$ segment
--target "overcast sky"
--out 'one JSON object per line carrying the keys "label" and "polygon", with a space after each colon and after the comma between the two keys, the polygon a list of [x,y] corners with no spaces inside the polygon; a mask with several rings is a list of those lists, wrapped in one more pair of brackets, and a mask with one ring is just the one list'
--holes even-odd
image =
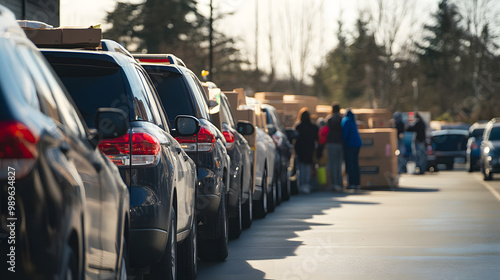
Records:
{"label": "overcast sky", "polygon": [[[286,74],[287,70],[283,49],[287,36],[293,36],[296,29],[286,24],[283,17],[286,9],[293,17],[304,9],[313,9],[317,12],[313,15],[315,33],[311,49],[310,68],[306,71],[310,74],[321,61],[325,54],[337,44],[335,34],[339,18],[344,22],[346,31],[352,33],[360,9],[376,4],[377,0],[357,0],[353,1],[333,0],[258,0],[259,42],[259,68],[269,69],[269,32],[272,32],[275,58],[279,73]],[[215,9],[227,12],[234,10],[234,14],[217,23],[215,28],[239,39],[239,47],[249,58],[253,64],[255,60],[255,43],[256,1],[242,0],[213,0]],[[104,20],[106,13],[113,10],[118,0],[61,0],[61,26],[87,26],[102,23],[105,30]],[[417,2],[417,13],[427,16],[436,9],[438,0],[422,0]],[[210,0],[198,0],[200,11],[208,16]],[[386,0],[389,2],[406,0]],[[143,2],[135,0],[128,0],[132,2]],[[272,28],[268,27],[271,21]]]}

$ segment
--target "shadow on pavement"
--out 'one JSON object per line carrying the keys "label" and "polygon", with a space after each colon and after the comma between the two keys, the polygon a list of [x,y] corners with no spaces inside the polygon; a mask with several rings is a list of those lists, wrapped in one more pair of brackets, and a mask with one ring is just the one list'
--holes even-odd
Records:
{"label": "shadow on pavement", "polygon": [[[200,262],[198,280],[210,279],[227,280],[225,279],[249,280],[266,279],[263,271],[252,267],[251,263],[266,260],[267,265],[272,265],[272,261],[282,259],[296,255],[296,251],[299,246],[304,245],[302,241],[292,240],[298,236],[297,232],[308,231],[313,227],[330,226],[334,223],[314,223],[306,221],[318,215],[322,215],[330,209],[339,207],[343,204],[378,205],[373,203],[350,201],[339,201],[335,199],[353,195],[349,193],[315,192],[308,195],[293,196],[289,202],[285,202],[272,213],[268,214],[265,219],[255,220],[251,228],[243,232],[239,239],[234,240],[229,243],[229,257],[225,262],[217,263]],[[363,195],[368,192],[359,190],[354,194]]]}

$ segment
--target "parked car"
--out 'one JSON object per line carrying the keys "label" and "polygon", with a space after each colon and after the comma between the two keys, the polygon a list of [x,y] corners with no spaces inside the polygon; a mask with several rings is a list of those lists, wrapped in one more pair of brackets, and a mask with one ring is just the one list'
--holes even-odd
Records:
{"label": "parked car", "polygon": [[468,171],[471,172],[476,171],[481,169],[481,153],[480,146],[483,139],[483,134],[487,123],[483,123],[475,122],[469,129],[469,137],[467,143],[467,163]]}
{"label": "parked car", "polygon": [[[119,108],[125,111],[131,126],[126,135],[100,142],[99,148],[118,166],[121,176],[130,189],[130,232],[128,237],[130,262],[133,274],[138,275],[149,272],[148,279],[175,279],[177,272],[187,278],[195,279],[197,269],[197,241],[195,202],[195,188],[196,178],[194,162],[189,158],[171,134],[190,136],[198,132],[200,123],[194,118],[187,116],[179,116],[168,123],[155,89],[146,72],[121,45],[109,40],[102,40],[103,51],[44,49],[43,53],[55,70],[75,101],[89,127],[94,129],[97,124],[92,117],[100,106]],[[171,124],[175,124],[175,129],[169,130]]]}
{"label": "parked car", "polygon": [[276,110],[272,105],[262,104],[262,110],[266,113],[267,121],[267,129],[268,133],[272,138],[276,146],[277,154],[277,172],[275,177],[277,178],[276,182],[278,187],[278,203],[282,200],[289,200],[291,196],[290,170],[289,170],[291,158],[293,151],[293,147],[286,134],[286,130],[280,119]]}
{"label": "parked car", "polygon": [[480,147],[481,151],[481,169],[483,176],[484,180],[492,180],[494,173],[500,173],[500,119],[496,118],[487,123],[483,136],[483,140]]}
{"label": "parked car", "polygon": [[210,111],[217,113],[220,119],[221,129],[226,141],[226,147],[231,160],[230,169],[230,180],[228,201],[229,219],[229,233],[231,238],[238,238],[244,228],[250,227],[253,218],[252,213],[253,183],[253,160],[252,151],[244,135],[250,135],[254,133],[255,129],[251,123],[242,121],[236,122],[227,98],[225,94],[218,89],[216,94],[210,96],[210,100],[218,101],[218,105]]}
{"label": "parked car", "polygon": [[161,63],[142,62],[142,65],[147,71],[155,85],[167,115],[168,121],[173,122],[178,115],[189,115],[197,118],[201,124],[201,129],[197,136],[189,136],[175,135],[177,140],[197,165],[197,214],[199,227],[198,235],[199,255],[202,260],[214,260],[221,261],[227,259],[228,227],[227,202],[229,189],[230,160],[226,150],[226,142],[222,132],[211,122],[211,117],[209,113],[208,101],[201,84],[192,71],[185,67],[181,60],[172,55],[135,55],[139,60],[156,61]]}
{"label": "parked car", "polygon": [[[268,212],[273,212],[277,204],[277,190],[275,182],[276,158],[277,152],[274,142],[267,132],[266,120],[263,117],[261,120],[257,120],[257,124],[255,129],[256,137],[255,157],[256,163],[255,181],[254,204],[254,215],[259,218],[265,217]],[[250,97],[246,97],[246,107],[254,110],[257,112],[262,112],[261,103],[253,98]]]}
{"label": "parked car", "polygon": [[[16,22],[13,14],[0,4],[0,70],[0,115],[0,225],[0,279],[127,279],[127,261],[126,238],[129,232],[129,193],[115,166],[97,148],[98,140],[123,135],[127,132],[128,122],[121,110],[100,107],[92,117],[99,123],[91,133],[83,122],[72,101],[46,61]],[[104,121],[111,126],[102,126]]]}
{"label": "parked car", "polygon": [[467,130],[455,129],[451,129],[449,130],[440,130],[431,132],[431,143],[436,159],[436,165],[444,164],[447,170],[453,169],[455,163],[465,163],[466,159],[466,147],[468,136],[469,134]]}

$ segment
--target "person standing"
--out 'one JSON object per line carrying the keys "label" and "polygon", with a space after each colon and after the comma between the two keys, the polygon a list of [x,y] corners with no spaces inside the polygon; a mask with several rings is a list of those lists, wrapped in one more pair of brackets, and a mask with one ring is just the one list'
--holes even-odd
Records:
{"label": "person standing", "polygon": [[419,114],[415,112],[415,119],[416,117],[415,123],[407,128],[407,131],[415,132],[415,157],[416,165],[419,169],[419,174],[424,174],[426,170],[427,160],[426,134],[426,127],[425,123]]}
{"label": "person standing", "polygon": [[311,188],[310,186],[312,170],[314,159],[316,144],[318,140],[318,128],[315,124],[311,122],[310,115],[307,109],[302,108],[299,113],[300,121],[296,124],[295,129],[298,133],[298,135],[295,141],[295,151],[298,160],[299,178],[299,192],[304,193],[309,193]]}
{"label": "person standing", "polygon": [[347,109],[344,117],[341,122],[342,132],[342,138],[344,146],[345,160],[346,167],[346,171],[348,175],[348,189],[360,189],[360,179],[359,156],[359,151],[362,144],[358,129],[354,115],[350,109]]}
{"label": "person standing", "polygon": [[326,142],[327,148],[328,168],[330,173],[331,181],[332,186],[330,188],[336,191],[341,191],[343,188],[343,179],[342,174],[343,154],[342,131],[341,123],[342,121],[342,116],[340,113],[340,105],[337,103],[332,103],[332,112],[327,118],[326,123],[327,121],[328,132]]}
{"label": "person standing", "polygon": [[398,159],[398,172],[399,174],[408,172],[406,170],[406,158],[405,160],[406,149],[405,144],[403,138],[404,136],[405,126],[403,121],[401,112],[396,112],[393,114],[394,126],[397,130],[398,148],[399,152]]}

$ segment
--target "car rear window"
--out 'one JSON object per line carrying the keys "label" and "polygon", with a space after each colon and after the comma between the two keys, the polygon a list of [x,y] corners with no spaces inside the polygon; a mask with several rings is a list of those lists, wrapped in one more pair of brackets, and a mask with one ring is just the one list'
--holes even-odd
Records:
{"label": "car rear window", "polygon": [[482,139],[484,130],[484,128],[477,128],[479,129],[474,129],[471,134],[471,136],[476,138],[477,139]]}
{"label": "car rear window", "polygon": [[91,128],[95,128],[94,118],[98,108],[105,107],[119,108],[129,114],[129,104],[127,96],[127,92],[124,81],[125,77],[120,67],[110,67],[87,65],[80,65],[52,64],[54,69],[69,92],[87,124]]}
{"label": "car rear window", "polygon": [[169,123],[174,124],[175,118],[179,115],[183,115],[198,116],[195,112],[184,81],[181,74],[165,71],[157,71],[147,67],[144,67],[150,76],[152,81],[156,87],[157,91],[167,115]]}
{"label": "car rear window", "polygon": [[496,127],[492,127],[489,138],[490,141],[493,141],[500,140],[500,126],[494,126]]}
{"label": "car rear window", "polygon": [[435,152],[436,151],[457,151],[466,150],[467,140],[467,136],[463,135],[453,134],[449,134],[447,135],[441,135],[433,136],[432,139],[433,144]]}

